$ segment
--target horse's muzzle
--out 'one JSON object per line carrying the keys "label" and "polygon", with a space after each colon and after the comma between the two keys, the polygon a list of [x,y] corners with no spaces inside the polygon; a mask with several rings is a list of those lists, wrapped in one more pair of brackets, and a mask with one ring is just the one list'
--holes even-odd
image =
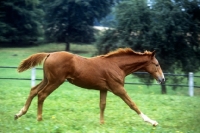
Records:
{"label": "horse's muzzle", "polygon": [[165,78],[158,78],[157,81],[158,83],[163,84],[165,82]]}

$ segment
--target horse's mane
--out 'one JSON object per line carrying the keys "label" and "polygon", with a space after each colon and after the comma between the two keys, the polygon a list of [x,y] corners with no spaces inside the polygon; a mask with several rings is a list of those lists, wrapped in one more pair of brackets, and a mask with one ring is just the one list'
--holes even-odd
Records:
{"label": "horse's mane", "polygon": [[120,55],[150,55],[153,53],[149,51],[144,51],[144,53],[138,52],[133,51],[131,48],[120,48],[114,51],[112,51],[104,55],[101,56],[106,57],[108,57]]}

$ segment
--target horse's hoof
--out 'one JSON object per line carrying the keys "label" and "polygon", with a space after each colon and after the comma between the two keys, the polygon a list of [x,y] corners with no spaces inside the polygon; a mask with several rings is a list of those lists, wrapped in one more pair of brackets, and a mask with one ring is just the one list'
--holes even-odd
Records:
{"label": "horse's hoof", "polygon": [[37,118],[37,121],[42,121],[42,118]]}
{"label": "horse's hoof", "polygon": [[155,127],[159,124],[156,122],[152,125]]}
{"label": "horse's hoof", "polygon": [[19,117],[16,115],[14,115],[14,120],[17,120]]}
{"label": "horse's hoof", "polygon": [[100,121],[100,124],[103,125],[104,123],[104,121]]}

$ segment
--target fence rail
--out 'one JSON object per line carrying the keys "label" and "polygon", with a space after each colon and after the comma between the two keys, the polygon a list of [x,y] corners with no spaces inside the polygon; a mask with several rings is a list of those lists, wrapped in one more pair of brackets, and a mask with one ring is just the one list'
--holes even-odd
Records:
{"label": "fence rail", "polygon": [[[187,77],[188,79],[188,84],[164,84],[167,86],[173,86],[188,87],[189,92],[189,96],[193,96],[194,94],[194,87],[196,88],[200,88],[200,85],[194,85],[194,78],[200,78],[200,76],[196,75],[195,75],[191,72],[188,74],[178,74],[168,73],[164,73],[165,76],[180,76]],[[36,70],[42,70],[42,68],[32,68],[31,71],[31,77],[29,78],[20,78],[4,77],[0,77],[0,79],[11,80],[31,80],[31,86],[34,86],[35,85],[35,81],[38,80],[43,80],[39,78],[36,78]],[[140,85],[159,85],[161,84],[149,83],[143,83],[125,82],[125,84]],[[2,68],[10,69],[8,68],[12,69],[16,69],[18,67],[10,66],[0,66],[0,70]],[[146,72],[135,72],[132,74],[149,74]],[[67,79],[66,82],[68,82]]]}

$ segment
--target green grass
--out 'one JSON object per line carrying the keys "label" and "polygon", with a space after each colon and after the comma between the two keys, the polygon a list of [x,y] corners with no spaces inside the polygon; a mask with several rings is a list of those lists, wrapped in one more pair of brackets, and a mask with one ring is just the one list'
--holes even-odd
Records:
{"label": "green grass", "polygon": [[[141,85],[124,85],[128,93],[142,111],[151,118],[156,120],[160,123],[157,127],[153,127],[147,123],[143,122],[139,116],[133,111],[119,98],[111,93],[108,93],[107,101],[107,105],[105,113],[105,125],[99,125],[99,91],[82,89],[68,83],[64,83],[45,100],[43,112],[43,121],[38,123],[36,119],[37,109],[37,96],[33,101],[26,115],[23,116],[17,120],[14,120],[14,116],[23,106],[30,90],[30,81],[20,80],[0,80],[0,132],[5,133],[25,133],[29,132],[34,133],[133,133],[181,133],[200,133],[200,125],[199,127],[200,119],[199,115],[200,109],[200,96],[196,95],[192,97],[187,96],[187,87],[184,91],[179,88],[175,91],[168,89],[168,95],[161,95],[159,86],[154,86],[148,87]],[[64,46],[61,44],[59,45],[51,44],[47,46],[43,45],[38,47],[24,48],[4,48],[0,49],[0,66],[17,66],[21,60],[33,53],[48,51],[46,52],[63,50]],[[19,74],[13,69],[0,69],[0,77],[30,77],[30,71]],[[96,50],[91,46],[87,45],[87,50],[90,49],[89,53],[82,50],[85,47],[77,49],[77,45],[72,45],[72,51],[77,52],[82,55],[87,56],[92,56]],[[132,79],[132,76],[127,76],[126,82],[134,81],[137,79]],[[38,78],[42,78],[42,71],[37,71]]]}

